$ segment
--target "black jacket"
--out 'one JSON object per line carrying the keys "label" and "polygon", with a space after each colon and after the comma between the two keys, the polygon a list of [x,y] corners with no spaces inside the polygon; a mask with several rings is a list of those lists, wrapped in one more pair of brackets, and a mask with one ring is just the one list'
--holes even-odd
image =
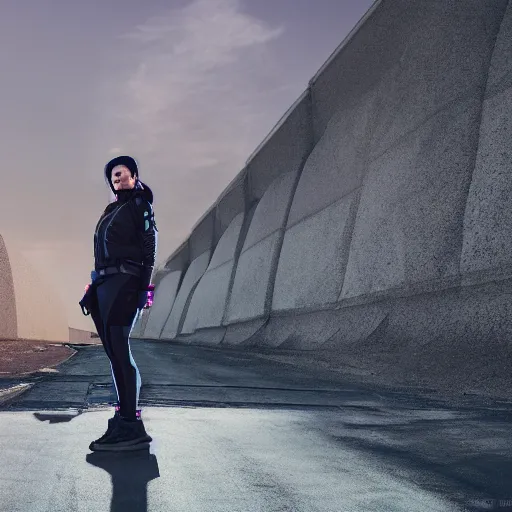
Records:
{"label": "black jacket", "polygon": [[156,250],[156,229],[152,204],[152,192],[148,189],[134,188],[136,189],[117,191],[117,201],[108,205],[98,221],[95,231],[94,242],[95,270],[120,264],[127,262],[140,268],[141,290],[145,289],[150,283],[152,272],[155,264]]}

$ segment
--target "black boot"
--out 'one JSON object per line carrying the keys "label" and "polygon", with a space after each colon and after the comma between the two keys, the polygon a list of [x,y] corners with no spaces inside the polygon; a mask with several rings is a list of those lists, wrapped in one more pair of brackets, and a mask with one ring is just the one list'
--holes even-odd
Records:
{"label": "black boot", "polygon": [[148,448],[152,438],[146,433],[142,419],[130,420],[120,416],[112,432],[100,443],[92,443],[90,448],[94,451],[119,451],[138,450]]}
{"label": "black boot", "polygon": [[98,439],[90,443],[89,448],[92,452],[94,450],[93,446],[99,443],[102,443],[113,431],[118,422],[120,415],[118,410],[116,410],[114,416],[108,420],[108,427],[106,432]]}

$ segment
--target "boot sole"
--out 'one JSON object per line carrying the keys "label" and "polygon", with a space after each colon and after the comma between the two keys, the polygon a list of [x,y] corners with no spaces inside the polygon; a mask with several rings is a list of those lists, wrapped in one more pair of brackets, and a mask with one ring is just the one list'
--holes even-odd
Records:
{"label": "boot sole", "polygon": [[146,436],[141,438],[133,440],[110,444],[106,443],[98,444],[100,443],[93,443],[89,448],[93,451],[122,451],[135,450],[147,448],[152,440],[151,436]]}
{"label": "boot sole", "polygon": [[89,448],[91,450],[93,450],[93,446],[104,442],[110,435],[114,429],[116,425],[117,422],[114,418],[114,422],[112,424],[112,420],[109,420],[110,425],[111,424],[105,433],[102,437],[90,443]]}

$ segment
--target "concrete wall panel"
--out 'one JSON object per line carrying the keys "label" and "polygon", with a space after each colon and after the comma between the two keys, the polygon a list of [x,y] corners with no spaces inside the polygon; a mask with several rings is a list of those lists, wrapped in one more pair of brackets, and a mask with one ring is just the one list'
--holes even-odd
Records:
{"label": "concrete wall panel", "polygon": [[292,192],[297,179],[298,169],[297,170],[283,174],[277,177],[275,181],[270,185],[261,199],[257,206],[244,242],[243,250],[244,252],[276,231],[282,229],[286,222],[287,218],[287,214]]}
{"label": "concrete wall panel", "polygon": [[207,251],[213,251],[214,243],[215,211],[215,206],[212,206],[208,211],[198,222],[193,229],[188,241],[190,249],[190,262],[196,259]]}
{"label": "concrete wall panel", "polygon": [[512,209],[509,204],[512,197],[512,130],[511,126],[512,112],[512,2],[502,23],[491,64],[483,108],[477,159],[472,178],[464,221],[464,239],[461,260],[461,272],[465,273],[478,272],[512,265]]}
{"label": "concrete wall panel", "polygon": [[192,344],[196,346],[216,346],[220,344],[224,337],[226,329],[225,327],[211,327],[204,329],[200,329],[193,333],[189,334],[183,334],[178,335],[175,341],[186,344]]}
{"label": "concrete wall panel", "polygon": [[[486,71],[496,35],[508,0],[469,0],[462,2],[455,0],[435,0],[419,3],[408,0],[394,0],[375,3],[363,23],[329,62],[325,64],[312,81],[313,113],[315,140],[320,138],[334,112],[347,107],[383,82],[388,86],[382,90],[382,123],[377,131],[382,149],[415,126],[415,119],[432,115],[441,103],[455,99],[467,88],[472,89]],[[395,113],[400,123],[393,123],[391,113]],[[384,150],[374,147],[377,154]]]}
{"label": "concrete wall panel", "polygon": [[271,184],[281,175],[301,167],[304,160],[310,152],[312,148],[311,100],[309,91],[305,91],[285,114],[261,145],[257,149],[247,162],[248,179],[248,196],[250,204],[261,199]]}
{"label": "concrete wall panel", "polygon": [[[481,0],[469,0],[462,2],[455,0],[436,0],[420,3],[400,14],[406,18],[413,17],[416,29],[399,61],[385,74],[378,87],[379,113],[372,137],[371,160],[377,158],[400,139],[419,127],[442,109],[448,109],[451,103],[473,95],[476,89],[481,90],[485,85],[492,53],[507,1]],[[390,2],[397,13],[401,2]]]}
{"label": "concrete wall panel", "polygon": [[208,250],[192,261],[183,279],[183,281],[173,305],[171,312],[163,328],[160,339],[174,339],[180,331],[182,325],[182,319],[186,313],[186,306],[188,306],[190,296],[199,280],[203,275],[207,268],[209,263],[211,252]]}
{"label": "concrete wall panel", "polygon": [[288,220],[288,228],[307,217],[319,211],[351,193],[361,186],[367,169],[371,129],[375,121],[375,95],[371,93],[357,100],[351,107],[337,113],[331,120],[321,139],[315,146],[304,166],[293,200]]}
{"label": "concrete wall panel", "polygon": [[226,324],[243,321],[265,314],[265,308],[269,278],[272,266],[272,262],[277,246],[279,238],[279,232],[275,232],[248,250],[242,253],[238,261],[231,297],[226,315]]}
{"label": "concrete wall panel", "polygon": [[186,334],[191,333],[200,328],[220,326],[224,315],[235,258],[241,230],[244,219],[244,214],[240,213],[233,220],[222,236],[218,244],[207,269],[194,292],[181,333]]}
{"label": "concrete wall panel", "polygon": [[285,234],[277,271],[272,306],[272,310],[283,310],[301,308],[322,307],[336,302],[341,289],[343,276],[348,253],[350,230],[359,195],[356,191],[287,230]]}
{"label": "concrete wall panel", "polygon": [[188,266],[190,262],[190,248],[189,241],[188,238],[185,242],[180,245],[167,260],[164,266],[164,271],[185,271]]}
{"label": "concrete wall panel", "polygon": [[237,176],[227,189],[223,192],[217,202],[215,214],[215,246],[235,217],[241,213],[245,212],[245,203],[246,187],[247,173],[244,168]]}
{"label": "concrete wall panel", "polygon": [[173,271],[166,275],[162,280],[159,286],[155,290],[154,299],[153,304],[150,309],[148,321],[145,329],[143,333],[144,337],[150,339],[158,339],[173,307],[181,280],[182,275],[182,271]]}
{"label": "concrete wall panel", "polygon": [[480,114],[480,94],[477,90],[473,97],[454,103],[429,120],[372,164],[363,189],[350,249],[349,259],[341,299],[406,285],[414,282],[449,277],[458,274],[462,235],[462,220],[476,152]]}
{"label": "concrete wall panel", "polygon": [[260,318],[244,322],[240,322],[227,326],[225,335],[222,341],[222,345],[238,345],[243,346],[249,343],[251,343],[253,336],[258,335],[260,331],[264,330],[264,327],[267,321],[266,319]]}

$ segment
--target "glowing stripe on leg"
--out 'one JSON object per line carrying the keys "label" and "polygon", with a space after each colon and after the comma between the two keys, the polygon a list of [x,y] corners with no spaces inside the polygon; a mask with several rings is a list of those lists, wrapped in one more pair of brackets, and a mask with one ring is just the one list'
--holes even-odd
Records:
{"label": "glowing stripe on leg", "polygon": [[120,406],[120,400],[119,393],[117,385],[114,374],[112,363],[109,358],[111,369],[112,375],[114,387],[116,392],[118,403]]}
{"label": "glowing stripe on leg", "polygon": [[137,392],[136,393],[136,409],[138,409],[138,405],[140,392],[141,384],[141,378],[139,370],[136,364],[132,355],[131,350],[130,344],[128,338],[128,347],[129,351],[130,361],[133,367],[135,368],[136,372],[136,388]]}

